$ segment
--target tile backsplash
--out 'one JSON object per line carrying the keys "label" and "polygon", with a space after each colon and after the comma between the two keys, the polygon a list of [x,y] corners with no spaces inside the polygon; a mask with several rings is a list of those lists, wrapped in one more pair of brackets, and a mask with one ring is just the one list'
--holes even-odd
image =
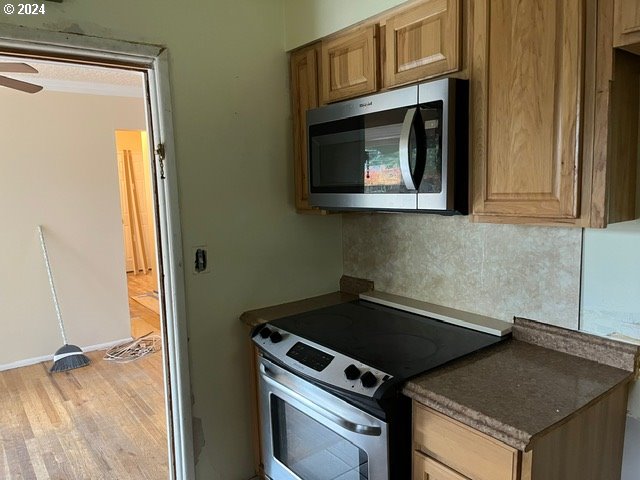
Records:
{"label": "tile backsplash", "polygon": [[471,223],[468,217],[415,214],[353,214],[343,216],[343,234],[344,274],[374,280],[376,289],[424,301],[511,321],[515,315],[577,330],[580,298],[581,230],[576,228],[541,227]]}

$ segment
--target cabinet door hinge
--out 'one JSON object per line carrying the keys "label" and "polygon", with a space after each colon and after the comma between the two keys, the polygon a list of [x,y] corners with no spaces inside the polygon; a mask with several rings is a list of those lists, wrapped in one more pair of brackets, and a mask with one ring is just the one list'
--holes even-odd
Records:
{"label": "cabinet door hinge", "polygon": [[161,179],[165,179],[164,163],[165,159],[165,148],[164,144],[160,143],[161,144],[158,144],[155,150],[155,153],[158,158],[158,160],[160,171],[160,177]]}

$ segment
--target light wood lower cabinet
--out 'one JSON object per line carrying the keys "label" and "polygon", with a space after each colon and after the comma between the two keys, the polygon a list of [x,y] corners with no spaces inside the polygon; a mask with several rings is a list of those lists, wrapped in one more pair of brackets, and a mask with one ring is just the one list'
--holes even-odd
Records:
{"label": "light wood lower cabinet", "polygon": [[526,452],[522,452],[414,401],[413,408],[413,480],[619,480],[621,472],[628,388],[626,384],[617,387],[596,401],[534,437]]}
{"label": "light wood lower cabinet", "polygon": [[426,407],[414,402],[413,413],[414,424],[413,443],[416,450],[462,474],[466,477],[476,480],[512,480],[517,469],[518,461],[518,451],[510,447]]}

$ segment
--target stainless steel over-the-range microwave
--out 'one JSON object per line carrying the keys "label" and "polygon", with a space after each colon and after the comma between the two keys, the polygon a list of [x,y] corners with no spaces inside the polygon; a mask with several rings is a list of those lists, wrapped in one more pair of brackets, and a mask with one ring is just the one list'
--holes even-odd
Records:
{"label": "stainless steel over-the-range microwave", "polygon": [[422,84],[321,107],[307,112],[309,203],[313,206],[329,209],[346,210],[386,210],[423,211],[441,213],[468,213],[468,86],[466,81],[447,78]]}

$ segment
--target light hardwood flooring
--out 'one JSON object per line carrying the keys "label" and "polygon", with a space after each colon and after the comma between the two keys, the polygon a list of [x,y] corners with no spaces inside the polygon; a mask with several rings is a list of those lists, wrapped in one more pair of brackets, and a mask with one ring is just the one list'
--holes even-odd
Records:
{"label": "light hardwood flooring", "polygon": [[136,338],[151,332],[156,333],[160,333],[160,319],[158,314],[137,301],[135,297],[148,292],[157,291],[156,281],[154,271],[147,274],[140,274],[136,275],[129,273],[127,277],[132,336]]}
{"label": "light hardwood flooring", "polygon": [[0,372],[0,479],[48,479],[63,480],[86,479],[168,479],[165,413],[163,390],[162,356],[159,352],[126,364],[118,364],[102,360],[103,352],[87,353],[92,362],[89,366],[53,375],[48,372],[49,362]]}
{"label": "light hardwood flooring", "polygon": [[[0,479],[107,480],[163,480],[168,478],[166,421],[163,384],[162,355],[158,352],[126,364],[119,364],[102,360],[104,351],[86,353],[92,362],[89,366],[61,373],[49,374],[50,362],[0,372]],[[159,333],[159,315],[132,299],[136,295],[153,290],[151,282],[155,283],[150,275],[128,275],[132,336],[139,336],[150,332]]]}

